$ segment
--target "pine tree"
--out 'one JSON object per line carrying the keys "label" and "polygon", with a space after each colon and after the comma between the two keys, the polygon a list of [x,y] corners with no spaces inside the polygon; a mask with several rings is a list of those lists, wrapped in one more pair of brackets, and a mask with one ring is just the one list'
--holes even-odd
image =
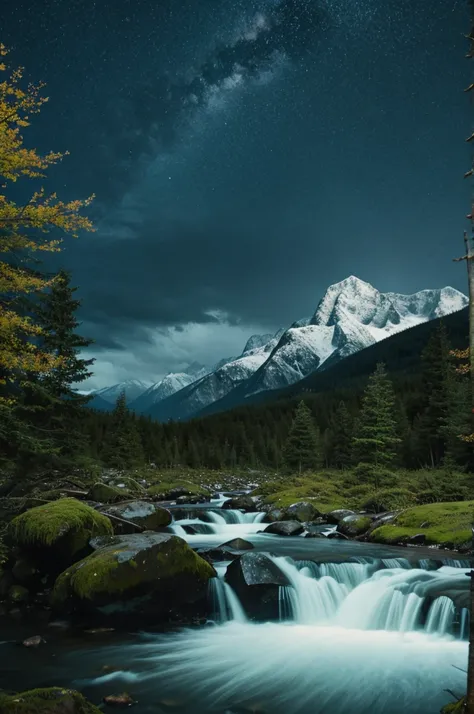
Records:
{"label": "pine tree", "polygon": [[85,449],[84,431],[80,423],[85,414],[83,407],[90,401],[90,396],[78,393],[74,387],[92,375],[88,368],[95,361],[82,359],[79,355],[80,351],[91,344],[91,340],[82,337],[75,332],[79,325],[75,314],[81,303],[73,297],[77,289],[70,286],[70,275],[62,270],[56,277],[50,289],[38,297],[37,301],[30,306],[30,312],[42,330],[37,342],[42,353],[49,355],[56,365],[45,374],[29,373],[21,382],[21,395],[18,399],[15,411],[37,441],[33,444],[19,445],[19,457],[20,467],[22,471],[45,461],[53,462],[55,466],[66,465],[78,459]]}
{"label": "pine tree", "polygon": [[144,461],[143,446],[137,428],[135,420],[127,408],[125,392],[122,392],[117,399],[115,407],[110,418],[110,424],[101,456],[103,461],[109,466],[121,469],[132,468],[141,465]]}
{"label": "pine tree", "polygon": [[438,466],[442,461],[446,446],[446,436],[442,428],[448,418],[448,376],[450,365],[450,347],[445,326],[441,321],[422,353],[422,372],[424,401],[421,408],[417,434],[418,446],[421,461],[428,461],[432,467]]}
{"label": "pine tree", "polygon": [[389,466],[393,464],[397,453],[396,448],[401,441],[397,433],[397,424],[395,406],[395,397],[392,384],[387,374],[384,364],[380,363],[370,378],[364,396],[361,410],[358,416],[356,433],[353,439],[353,455],[358,463],[369,464],[376,467]]}
{"label": "pine tree", "polygon": [[302,400],[296,410],[283,451],[284,463],[288,470],[296,470],[300,472],[307,470],[319,468],[321,462],[320,447],[318,435],[310,410]]}
{"label": "pine tree", "polygon": [[351,414],[350,414],[344,401],[341,401],[334,415],[331,426],[331,434],[333,447],[332,450],[332,461],[335,466],[342,469],[347,468],[352,464],[352,450],[353,422]]}
{"label": "pine tree", "polygon": [[453,366],[449,371],[447,382],[448,406],[445,421],[440,430],[446,441],[446,448],[442,466],[464,470],[474,468],[474,452],[472,444],[467,437],[472,433],[473,422],[471,404],[471,396],[469,388],[467,374],[459,373]]}

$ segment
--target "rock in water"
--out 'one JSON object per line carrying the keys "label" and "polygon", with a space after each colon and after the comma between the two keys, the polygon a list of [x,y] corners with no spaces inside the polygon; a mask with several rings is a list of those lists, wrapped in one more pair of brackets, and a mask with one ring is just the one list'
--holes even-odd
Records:
{"label": "rock in water", "polygon": [[299,502],[294,504],[293,504],[286,509],[286,515],[289,520],[295,520],[305,524],[321,516],[321,512],[317,510],[311,502]]}
{"label": "rock in water", "polygon": [[252,498],[247,495],[240,496],[234,497],[224,502],[222,506],[223,509],[242,510],[247,512],[251,512],[256,510],[255,504]]}
{"label": "rock in water", "polygon": [[282,573],[272,559],[263,553],[248,552],[243,555],[228,566],[225,577],[226,582],[233,588],[244,608],[250,616],[259,619],[279,619],[279,587],[289,585],[287,577]]}
{"label": "rock in water", "polygon": [[187,603],[194,603],[205,597],[208,580],[216,575],[214,568],[192,550],[184,540],[172,534],[146,532],[141,534],[121,535],[97,538],[90,542],[96,551],[81,561],[73,565],[57,578],[52,595],[52,604],[56,609],[72,608],[81,611],[91,610],[105,614],[136,613],[155,616],[168,612],[171,607],[178,607]]}
{"label": "rock in water", "polygon": [[251,550],[254,548],[253,544],[246,540],[241,538],[236,538],[219,546],[221,548],[230,548],[236,550]]}
{"label": "rock in water", "polygon": [[120,707],[127,707],[131,706],[136,703],[128,693],[124,693],[117,695],[110,695],[103,698],[104,703],[111,706]]}
{"label": "rock in water", "polygon": [[367,532],[372,524],[373,519],[368,516],[355,514],[347,516],[338,524],[337,529],[338,532],[350,537],[355,537]]}
{"label": "rock in water", "polygon": [[45,643],[45,641],[40,635],[36,635],[28,638],[23,641],[23,645],[26,647],[31,648],[31,647],[35,648],[39,646],[40,644]]}
{"label": "rock in water", "polygon": [[337,509],[326,514],[326,519],[328,523],[334,525],[338,525],[342,520],[348,516],[356,515],[354,511],[345,509]]}
{"label": "rock in water", "polygon": [[304,532],[304,528],[300,522],[296,521],[282,521],[278,522],[275,522],[266,527],[264,531],[266,533],[274,534],[284,536],[297,536]]}
{"label": "rock in water", "polygon": [[[171,513],[166,509],[149,502],[143,501],[134,501],[123,504],[118,504],[107,509],[107,513],[140,526],[145,530],[154,530],[168,526],[172,521]],[[114,524],[116,532],[121,533],[136,532],[136,530],[131,531],[131,527],[118,522]]]}

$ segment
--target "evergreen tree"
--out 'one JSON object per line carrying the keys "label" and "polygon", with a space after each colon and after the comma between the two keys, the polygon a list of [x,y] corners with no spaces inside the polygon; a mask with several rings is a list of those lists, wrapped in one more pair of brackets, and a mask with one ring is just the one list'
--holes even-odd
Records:
{"label": "evergreen tree", "polygon": [[353,426],[353,421],[351,416],[344,401],[341,401],[334,415],[331,426],[332,450],[332,463],[338,468],[344,469],[350,466],[352,462],[352,448]]}
{"label": "evergreen tree", "polygon": [[296,410],[283,451],[283,456],[285,465],[290,471],[295,469],[299,472],[306,470],[315,469],[320,466],[321,460],[318,432],[315,427],[312,415],[310,410],[302,400]]}
{"label": "evergreen tree", "polygon": [[448,406],[445,421],[440,430],[446,441],[446,448],[442,466],[465,470],[474,468],[474,455],[472,445],[468,440],[462,439],[472,433],[473,423],[471,404],[471,396],[467,379],[465,374],[460,374],[452,367],[449,372],[447,382]]}
{"label": "evergreen tree", "polygon": [[356,433],[353,439],[353,456],[358,463],[370,464],[376,467],[393,465],[397,452],[397,446],[401,441],[397,433],[397,425],[394,390],[383,363],[377,365],[376,371],[370,378],[364,396],[361,410],[358,416]]}
{"label": "evergreen tree", "polygon": [[81,358],[79,353],[93,342],[77,334],[76,330],[80,325],[75,316],[81,302],[73,297],[77,289],[70,286],[70,274],[62,270],[55,278],[50,289],[39,296],[37,302],[31,306],[31,312],[41,329],[41,334],[38,340],[39,347],[43,353],[50,355],[54,367],[42,376],[31,372],[21,383],[21,396],[18,400],[17,413],[37,437],[40,447],[35,449],[21,447],[19,457],[22,468],[35,461],[53,460],[56,465],[66,464],[78,458],[85,448],[84,434],[80,422],[85,414],[83,407],[90,401],[90,396],[78,393],[74,387],[92,375],[89,368],[95,360]]}
{"label": "evergreen tree", "polygon": [[422,377],[423,383],[422,400],[417,434],[418,448],[421,462],[427,462],[433,467],[438,466],[442,461],[446,446],[446,435],[443,427],[448,417],[449,404],[448,385],[448,377],[450,366],[450,347],[445,326],[441,321],[422,353]]}
{"label": "evergreen tree", "polygon": [[134,419],[127,408],[125,392],[122,392],[117,399],[115,407],[110,417],[110,424],[109,429],[106,435],[104,447],[102,453],[102,460],[109,466],[116,468],[123,469],[135,467],[141,465],[144,461],[143,446]]}

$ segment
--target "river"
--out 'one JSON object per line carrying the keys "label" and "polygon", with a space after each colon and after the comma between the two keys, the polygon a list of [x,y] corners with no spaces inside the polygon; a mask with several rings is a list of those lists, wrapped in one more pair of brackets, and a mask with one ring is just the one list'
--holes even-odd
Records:
{"label": "river", "polygon": [[[448,591],[467,598],[469,563],[430,549],[392,548],[323,538],[281,537],[261,534],[263,514],[222,510],[223,496],[207,505],[178,510],[171,529],[195,548],[213,548],[239,536],[253,543],[255,552],[266,553],[287,584],[278,589],[278,617],[273,621],[249,621],[242,603],[224,578],[230,560],[215,563],[219,578],[213,580],[208,594],[214,610],[212,621],[200,627],[144,633],[61,634],[38,623],[8,624],[0,637],[0,688],[17,689],[54,685],[71,686],[84,692],[94,702],[99,703],[103,696],[127,691],[137,702],[133,710],[138,714],[212,714],[235,714],[242,712],[281,714],[435,714],[452,698],[446,689],[462,695],[466,679],[468,611],[441,593]],[[17,646],[16,641],[31,634],[43,634],[47,642],[36,651]]]}

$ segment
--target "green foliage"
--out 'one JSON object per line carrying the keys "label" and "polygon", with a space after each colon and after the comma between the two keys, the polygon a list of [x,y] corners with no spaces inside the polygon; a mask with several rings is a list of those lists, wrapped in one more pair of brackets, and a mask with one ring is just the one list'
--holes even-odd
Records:
{"label": "green foliage", "polygon": [[466,710],[466,704],[465,697],[462,698],[455,702],[447,704],[442,710],[440,714],[463,714]]}
{"label": "green foliage", "polygon": [[81,694],[76,691],[62,688],[53,687],[44,689],[37,689],[12,695],[8,695],[0,693],[0,711],[4,714],[58,714],[59,711],[69,712],[69,714],[100,714],[100,710],[85,699]]}
{"label": "green foliage", "polygon": [[353,419],[344,401],[341,401],[333,417],[330,429],[332,442],[332,463],[338,468],[349,468],[352,462]]}
{"label": "green foliage", "polygon": [[388,511],[403,509],[415,504],[416,497],[413,492],[405,488],[395,488],[393,489],[383,489],[376,492],[370,496],[367,500],[362,503],[362,509],[370,512],[377,513]]}
{"label": "green foliage", "polygon": [[302,400],[296,411],[283,452],[285,465],[290,470],[296,470],[300,472],[313,468],[317,468],[321,461],[319,438],[319,434],[315,427],[311,412]]}
{"label": "green foliage", "polygon": [[394,461],[396,456],[396,447],[401,441],[397,434],[397,423],[395,409],[395,397],[392,385],[383,364],[378,364],[375,373],[371,376],[363,398],[362,408],[357,421],[357,426],[353,441],[354,456],[357,462],[368,464],[378,467],[391,465]]}
{"label": "green foliage", "polygon": [[443,545],[459,546],[470,542],[472,538],[471,526],[474,518],[474,501],[428,504],[411,508],[399,514],[393,524],[379,527],[372,532],[370,539],[375,542],[386,543],[395,543],[400,542],[420,533],[424,534],[428,545]]}
{"label": "green foliage", "polygon": [[132,468],[144,463],[144,458],[143,447],[139,432],[137,428],[135,417],[127,408],[125,392],[123,392],[118,398],[110,419],[110,426],[102,452],[102,460],[109,466],[122,469],[125,468]]}
{"label": "green foliage", "polygon": [[51,546],[66,537],[71,538],[70,542],[72,555],[81,550],[93,536],[112,534],[113,530],[110,520],[90,507],[73,498],[64,498],[26,511],[12,520],[8,528],[8,536],[15,545],[26,547],[31,546]]}

